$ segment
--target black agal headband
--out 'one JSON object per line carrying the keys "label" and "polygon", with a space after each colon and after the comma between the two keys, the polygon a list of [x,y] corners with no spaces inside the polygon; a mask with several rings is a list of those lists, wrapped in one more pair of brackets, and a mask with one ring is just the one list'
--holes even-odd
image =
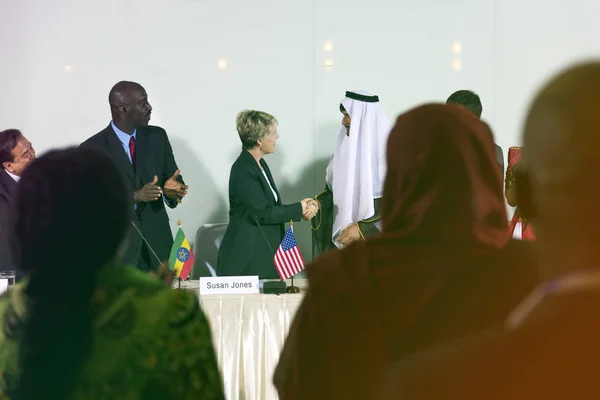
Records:
{"label": "black agal headband", "polygon": [[356,100],[366,102],[372,103],[379,102],[379,99],[377,95],[369,96],[363,95],[356,93],[348,91],[346,91],[346,97]]}

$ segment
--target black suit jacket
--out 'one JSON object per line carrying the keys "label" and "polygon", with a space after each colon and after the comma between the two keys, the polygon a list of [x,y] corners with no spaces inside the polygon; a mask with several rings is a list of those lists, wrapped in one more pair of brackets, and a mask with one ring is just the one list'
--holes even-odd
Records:
{"label": "black suit jacket", "polygon": [[[144,185],[152,181],[154,176],[158,177],[158,185],[162,187],[167,179],[171,177],[178,168],[176,164],[168,137],[164,129],[156,126],[147,126],[138,128],[136,135],[136,169],[134,170],[120,141],[110,124],[106,128],[82,143],[81,147],[99,149],[108,153],[123,172],[132,192],[139,190]],[[173,238],[170,228],[163,198],[156,201],[147,203],[138,203],[137,210],[132,213],[134,222],[141,230],[150,245],[162,261],[167,260],[173,243]],[[133,265],[137,265],[142,245],[142,239],[132,226],[123,258],[123,262]],[[178,205],[177,200],[170,200],[167,204],[171,209]],[[159,264],[151,253],[151,261],[156,268]],[[178,180],[183,183],[181,175]]]}
{"label": "black suit jacket", "polygon": [[10,205],[14,194],[17,188],[17,182],[10,176],[6,172],[3,168],[0,168],[0,271],[13,270],[15,269],[11,261],[7,239],[6,224],[10,210]]}
{"label": "black suit jacket", "polygon": [[502,148],[496,144],[494,144],[496,157],[497,163],[502,173],[502,176],[504,176],[504,157]]}
{"label": "black suit jacket", "polygon": [[217,276],[239,276],[258,275],[260,279],[272,279],[279,278],[274,266],[274,254],[283,239],[284,233],[284,223],[292,220],[297,221],[302,219],[302,206],[300,202],[289,205],[282,205],[281,198],[274,181],[267,163],[261,158],[261,165],[268,177],[270,183],[277,194],[277,202],[267,182],[253,155],[243,149],[231,169],[229,183],[229,200],[230,206],[228,226],[219,249],[217,268]]}

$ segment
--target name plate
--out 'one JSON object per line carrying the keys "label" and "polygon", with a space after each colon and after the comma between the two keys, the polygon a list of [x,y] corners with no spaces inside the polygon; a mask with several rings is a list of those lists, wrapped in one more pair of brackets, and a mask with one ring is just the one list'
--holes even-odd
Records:
{"label": "name plate", "polygon": [[258,276],[228,276],[224,277],[200,277],[199,286],[200,295],[223,294],[255,294],[260,293]]}

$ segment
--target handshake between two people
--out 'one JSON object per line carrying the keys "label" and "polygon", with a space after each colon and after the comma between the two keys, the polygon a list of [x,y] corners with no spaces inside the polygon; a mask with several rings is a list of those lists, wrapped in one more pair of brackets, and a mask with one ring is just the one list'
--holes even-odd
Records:
{"label": "handshake between two people", "polygon": [[181,183],[177,180],[180,173],[179,169],[175,171],[174,175],[165,181],[163,187],[157,186],[158,177],[155,175],[152,181],[146,184],[140,189],[134,193],[134,199],[135,203],[156,201],[164,194],[165,197],[170,200],[176,200],[180,204],[187,193],[188,186]]}
{"label": "handshake between two people", "polygon": [[306,198],[301,201],[302,207],[302,218],[307,221],[310,220],[315,217],[317,213],[319,210],[319,203],[317,200],[310,198]]}

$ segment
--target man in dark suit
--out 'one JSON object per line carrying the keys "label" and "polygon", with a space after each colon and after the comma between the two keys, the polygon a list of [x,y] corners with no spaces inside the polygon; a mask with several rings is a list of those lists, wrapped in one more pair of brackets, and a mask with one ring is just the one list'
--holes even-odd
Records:
{"label": "man in dark suit", "polygon": [[[482,113],[482,104],[479,96],[475,92],[468,90],[459,90],[450,95],[446,102],[448,104],[453,104],[461,106],[468,110],[476,117],[480,120]],[[501,147],[494,143],[496,158],[501,174],[504,175],[504,160],[503,151]]]}
{"label": "man in dark suit", "polygon": [[[0,170],[0,271],[16,270],[10,258],[5,228],[11,202],[21,176],[28,163],[35,158],[35,151],[31,143],[22,134],[18,129],[9,129],[4,131],[0,132],[0,163],[2,167]],[[17,270],[17,280],[22,276]]]}
{"label": "man in dark suit", "polygon": [[539,269],[546,282],[536,290],[507,318],[506,329],[465,338],[458,342],[431,349],[404,361],[391,373],[383,399],[593,399],[600,398],[597,368],[600,357],[600,323],[598,319],[600,308],[600,253],[597,248],[600,237],[600,187],[596,181],[600,172],[597,151],[600,146],[600,136],[597,132],[600,120],[600,62],[575,66],[557,75],[543,88],[534,101],[526,121],[524,135],[524,151],[520,167],[516,172],[517,196],[523,215],[529,218],[536,230]]}
{"label": "man in dark suit", "polygon": [[138,266],[141,270],[152,271],[159,267],[159,260],[163,261],[168,258],[173,240],[165,204],[172,208],[182,201],[188,189],[179,173],[168,137],[164,129],[148,125],[152,110],[146,92],[142,86],[134,82],[123,81],[116,84],[110,91],[109,98],[112,120],[106,128],[81,144],[82,147],[89,147],[103,150],[110,154],[126,176],[135,202],[132,221],[147,241],[132,227],[123,257],[125,263]]}

